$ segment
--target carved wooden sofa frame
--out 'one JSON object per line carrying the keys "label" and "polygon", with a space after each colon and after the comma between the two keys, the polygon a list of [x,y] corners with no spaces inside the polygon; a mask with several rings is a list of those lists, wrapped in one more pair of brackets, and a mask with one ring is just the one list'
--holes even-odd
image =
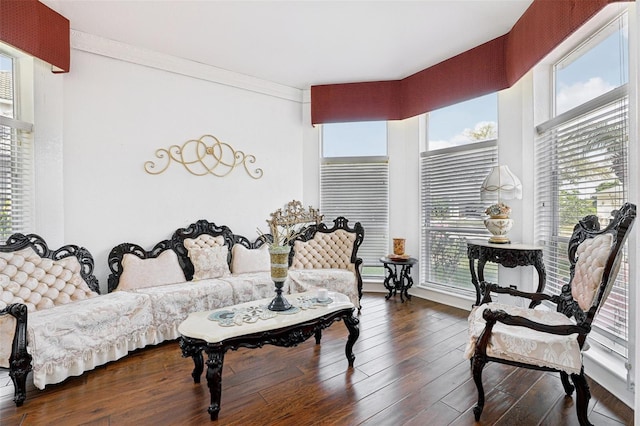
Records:
{"label": "carved wooden sofa frame", "polygon": [[[185,227],[177,229],[169,239],[158,242],[152,249],[148,250],[134,243],[122,243],[113,248],[108,255],[108,265],[111,272],[108,278],[108,292],[114,291],[117,287],[123,271],[122,262],[125,254],[132,254],[141,259],[151,259],[156,258],[165,251],[171,249],[177,254],[180,265],[187,281],[192,281],[194,273],[194,267],[189,257],[185,243],[185,239],[195,239],[202,235],[209,235],[213,237],[223,236],[226,246],[231,247],[236,244],[241,245],[248,249],[256,249],[271,241],[271,234],[265,234],[252,241],[242,235],[234,234],[230,228],[224,225],[220,226],[203,218]],[[227,262],[231,266],[231,250],[229,250]]]}

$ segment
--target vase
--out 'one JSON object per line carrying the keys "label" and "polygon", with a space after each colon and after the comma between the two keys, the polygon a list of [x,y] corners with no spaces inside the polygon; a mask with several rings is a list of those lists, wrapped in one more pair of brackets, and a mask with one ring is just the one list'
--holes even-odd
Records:
{"label": "vase", "polygon": [[268,309],[274,311],[284,311],[291,309],[292,305],[282,296],[282,289],[288,275],[288,258],[291,247],[287,245],[288,246],[273,246],[269,247],[270,260],[271,266],[271,278],[275,284],[276,297],[268,304]]}
{"label": "vase", "polygon": [[393,253],[396,255],[400,255],[398,256],[404,255],[405,251],[405,239],[403,238],[393,238]]}
{"label": "vase", "polygon": [[510,243],[510,239],[506,236],[513,226],[513,220],[505,215],[492,215],[491,217],[484,220],[485,227],[490,231],[492,235],[489,239],[489,243],[505,244]]}

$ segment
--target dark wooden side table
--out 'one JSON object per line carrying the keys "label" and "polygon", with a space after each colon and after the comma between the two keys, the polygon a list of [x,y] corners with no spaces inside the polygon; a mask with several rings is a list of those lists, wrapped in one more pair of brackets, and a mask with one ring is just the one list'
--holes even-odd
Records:
{"label": "dark wooden side table", "polygon": [[399,290],[402,303],[406,297],[407,300],[411,298],[407,291],[413,286],[413,280],[410,273],[413,265],[417,263],[417,259],[413,258],[409,258],[405,260],[398,260],[387,257],[383,257],[379,260],[383,265],[385,269],[385,275],[384,286],[390,293],[385,297],[387,300],[393,295],[395,296]]}
{"label": "dark wooden side table", "polygon": [[[480,304],[485,292],[484,277],[484,267],[487,261],[511,268],[518,266],[533,266],[536,270],[538,274],[538,283],[537,292],[543,291],[546,283],[546,273],[543,261],[543,248],[538,246],[517,243],[501,244],[490,243],[485,240],[467,240],[467,251],[472,282],[476,290],[476,305]],[[539,303],[531,301],[530,308],[535,306]],[[478,260],[477,270],[475,266],[475,260]]]}

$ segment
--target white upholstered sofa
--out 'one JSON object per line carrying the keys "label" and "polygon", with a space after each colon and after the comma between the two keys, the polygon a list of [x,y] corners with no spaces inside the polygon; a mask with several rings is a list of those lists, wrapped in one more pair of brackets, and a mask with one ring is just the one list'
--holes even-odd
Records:
{"label": "white upholstered sofa", "polygon": [[[108,279],[108,294],[100,295],[97,280],[93,274],[94,261],[87,249],[70,244],[52,252],[38,235],[13,235],[0,249],[0,367],[8,368],[15,387],[14,401],[21,406],[26,397],[26,377],[32,371],[34,385],[40,389],[123,357],[131,351],[178,337],[177,326],[192,312],[212,309],[274,296],[267,245],[270,234],[253,241],[234,233],[228,228],[202,219],[184,228],[177,229],[170,239],[161,241],[148,251],[133,243],[120,244],[111,250],[108,260],[111,273]],[[285,283],[285,294],[323,287],[346,294],[359,309],[362,287],[357,251],[365,233],[358,222],[352,229],[345,218],[337,218],[331,228],[321,223],[310,224],[292,243],[289,277]]]}

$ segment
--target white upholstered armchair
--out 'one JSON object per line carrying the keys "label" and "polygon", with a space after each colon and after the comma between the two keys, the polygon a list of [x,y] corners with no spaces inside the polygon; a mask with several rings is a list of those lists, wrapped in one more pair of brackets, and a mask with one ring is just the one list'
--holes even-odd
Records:
{"label": "white upholstered armchair", "polygon": [[[618,273],[622,256],[622,249],[636,216],[636,206],[629,203],[622,206],[608,226],[600,231],[597,216],[587,216],[575,226],[568,248],[570,267],[570,278],[558,296],[539,293],[527,293],[485,282],[486,289],[485,296],[481,304],[473,308],[469,317],[469,343],[465,354],[471,361],[472,375],[478,391],[478,401],[474,409],[475,420],[479,421],[485,402],[482,374],[485,364],[492,361],[526,368],[559,372],[565,392],[570,396],[575,388],[577,393],[576,411],[580,425],[590,425],[587,414],[590,391],[584,374],[582,352],[594,318],[610,292]],[[525,308],[491,302],[490,292],[509,294],[539,302],[546,301],[557,306],[556,311]]]}

